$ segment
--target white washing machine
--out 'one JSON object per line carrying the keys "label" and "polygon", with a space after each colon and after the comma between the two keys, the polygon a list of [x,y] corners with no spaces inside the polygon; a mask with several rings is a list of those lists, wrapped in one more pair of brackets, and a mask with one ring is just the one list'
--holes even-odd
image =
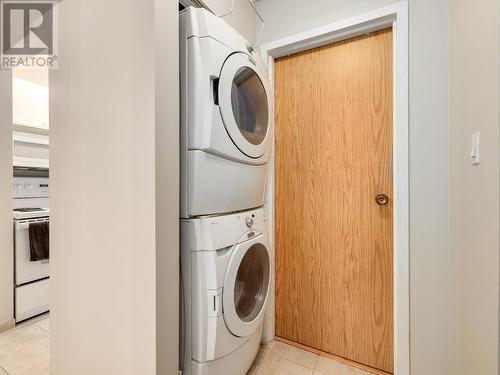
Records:
{"label": "white washing machine", "polygon": [[270,82],[257,54],[245,39],[222,20],[204,9],[190,7],[180,12],[181,128],[181,218],[240,211],[263,206],[267,164],[271,154],[272,94]]}
{"label": "white washing machine", "polygon": [[186,220],[181,220],[181,230],[182,308],[181,359],[183,375],[245,375],[253,362],[259,349],[262,332],[262,323],[267,306],[270,284],[271,259],[266,218],[262,209],[226,215]]}

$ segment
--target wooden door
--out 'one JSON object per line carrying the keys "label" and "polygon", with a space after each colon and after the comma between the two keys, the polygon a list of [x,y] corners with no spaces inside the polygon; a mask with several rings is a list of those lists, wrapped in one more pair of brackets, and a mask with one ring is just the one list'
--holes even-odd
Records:
{"label": "wooden door", "polygon": [[[391,373],[393,369],[393,237],[392,138],[392,31],[388,29],[278,59],[275,63],[275,141],[276,319],[276,335],[306,346]],[[380,194],[386,194],[390,199],[386,205],[379,205],[374,198]]]}

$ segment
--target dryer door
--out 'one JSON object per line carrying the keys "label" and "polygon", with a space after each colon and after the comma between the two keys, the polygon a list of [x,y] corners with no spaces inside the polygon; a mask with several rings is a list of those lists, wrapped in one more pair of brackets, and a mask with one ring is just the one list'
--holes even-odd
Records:
{"label": "dryer door", "polygon": [[223,298],[224,319],[228,328],[233,335],[241,337],[248,336],[255,332],[262,320],[266,309],[270,285],[270,256],[269,247],[263,235],[258,235],[257,237],[242,243],[236,245],[231,256],[225,276]]}
{"label": "dryer door", "polygon": [[229,56],[222,68],[219,83],[219,104],[222,117],[228,133],[234,143],[242,153],[253,158],[259,158],[265,153],[269,140],[271,112],[271,90],[267,79],[253,63],[248,56],[242,53],[236,53]]}

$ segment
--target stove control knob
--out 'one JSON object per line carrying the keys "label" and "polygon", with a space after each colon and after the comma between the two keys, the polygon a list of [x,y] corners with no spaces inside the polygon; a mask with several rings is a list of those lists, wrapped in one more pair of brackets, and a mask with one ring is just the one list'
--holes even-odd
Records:
{"label": "stove control knob", "polygon": [[247,217],[246,220],[246,224],[248,228],[249,226],[249,228],[253,226],[254,222],[254,219],[251,217]]}
{"label": "stove control knob", "polygon": [[26,190],[30,190],[32,187],[32,185],[30,184],[25,184],[24,187]]}

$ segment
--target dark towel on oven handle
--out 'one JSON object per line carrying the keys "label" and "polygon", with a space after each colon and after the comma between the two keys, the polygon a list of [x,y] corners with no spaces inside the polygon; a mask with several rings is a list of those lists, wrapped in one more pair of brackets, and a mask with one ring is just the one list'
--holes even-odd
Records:
{"label": "dark towel on oven handle", "polygon": [[29,231],[30,253],[30,261],[34,262],[35,261],[45,260],[49,259],[49,221],[42,221],[40,222],[35,222],[29,223]]}

